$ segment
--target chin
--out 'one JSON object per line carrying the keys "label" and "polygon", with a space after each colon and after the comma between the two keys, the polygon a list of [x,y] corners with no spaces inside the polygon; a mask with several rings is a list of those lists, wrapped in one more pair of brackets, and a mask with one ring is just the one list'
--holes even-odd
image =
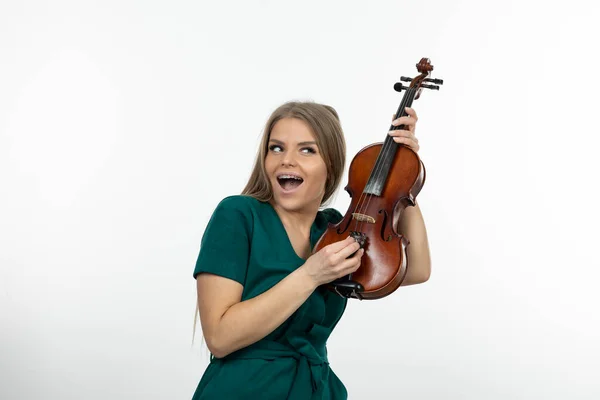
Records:
{"label": "chin", "polygon": [[289,211],[296,210],[303,207],[304,203],[302,198],[291,198],[274,194],[273,197],[275,203],[279,206]]}
{"label": "chin", "polygon": [[320,201],[317,199],[308,200],[308,196],[302,196],[302,195],[291,197],[293,198],[278,195],[274,194],[273,198],[275,203],[281,208],[291,212],[296,212],[312,208],[312,205],[316,203],[320,206]]}

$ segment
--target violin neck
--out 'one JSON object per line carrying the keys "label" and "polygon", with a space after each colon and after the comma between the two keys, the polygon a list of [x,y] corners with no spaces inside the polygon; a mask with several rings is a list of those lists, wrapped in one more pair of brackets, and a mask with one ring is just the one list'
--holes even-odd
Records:
{"label": "violin neck", "polygon": [[[383,144],[363,193],[381,196],[385,184],[390,171],[391,166],[398,149],[403,144],[396,143],[390,135],[386,133],[386,137]],[[417,93],[417,89],[413,88],[407,88],[394,118],[395,119],[408,115],[405,110],[405,107],[411,107]],[[394,130],[405,129],[404,125],[395,126],[391,125],[389,130]]]}

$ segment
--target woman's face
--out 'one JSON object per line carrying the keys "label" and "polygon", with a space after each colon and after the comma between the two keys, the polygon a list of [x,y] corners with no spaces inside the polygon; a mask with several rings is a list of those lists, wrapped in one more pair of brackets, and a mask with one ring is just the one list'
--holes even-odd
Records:
{"label": "woman's face", "polygon": [[268,149],[265,161],[265,168],[273,189],[273,198],[276,204],[289,211],[299,211],[307,206],[318,208],[324,195],[327,176],[327,168],[318,148],[309,125],[303,121],[295,118],[283,118],[273,126],[268,144]]}

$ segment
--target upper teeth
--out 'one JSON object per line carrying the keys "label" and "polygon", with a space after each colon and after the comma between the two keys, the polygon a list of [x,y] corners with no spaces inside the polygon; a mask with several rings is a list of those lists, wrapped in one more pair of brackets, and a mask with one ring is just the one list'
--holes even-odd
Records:
{"label": "upper teeth", "polygon": [[280,175],[279,178],[282,179],[294,179],[301,180],[301,178],[297,176],[291,175]]}

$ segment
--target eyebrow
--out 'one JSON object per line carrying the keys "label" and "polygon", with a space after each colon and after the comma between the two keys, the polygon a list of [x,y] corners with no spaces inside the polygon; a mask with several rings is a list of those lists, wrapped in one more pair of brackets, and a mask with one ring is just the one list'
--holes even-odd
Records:
{"label": "eyebrow", "polygon": [[[307,141],[303,142],[299,142],[298,145],[316,145],[316,142],[314,141]],[[284,144],[283,142],[276,139],[270,139],[270,142],[275,142],[275,143],[283,145]]]}

